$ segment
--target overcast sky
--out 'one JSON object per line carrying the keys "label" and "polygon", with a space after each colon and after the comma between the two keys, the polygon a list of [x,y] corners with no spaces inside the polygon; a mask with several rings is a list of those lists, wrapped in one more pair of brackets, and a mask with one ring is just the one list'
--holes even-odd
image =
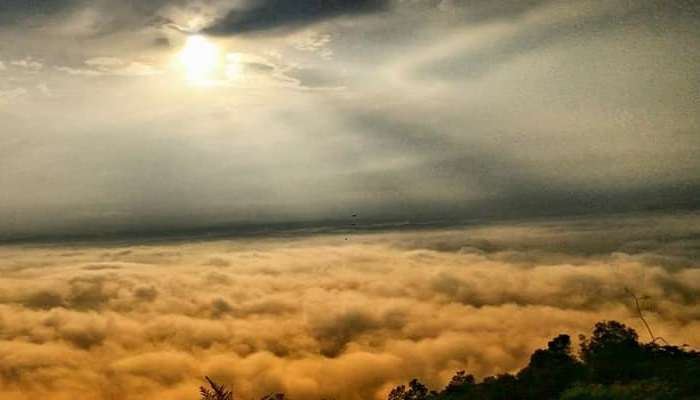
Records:
{"label": "overcast sky", "polygon": [[[30,235],[65,235],[132,230],[171,230],[225,224],[344,220],[357,213],[364,222],[507,216],[515,217],[697,207],[700,190],[700,7],[693,0],[622,1],[481,0],[150,0],[2,0],[0,7],[0,238]],[[204,66],[187,51],[195,34],[199,43],[194,56],[213,58]]]}

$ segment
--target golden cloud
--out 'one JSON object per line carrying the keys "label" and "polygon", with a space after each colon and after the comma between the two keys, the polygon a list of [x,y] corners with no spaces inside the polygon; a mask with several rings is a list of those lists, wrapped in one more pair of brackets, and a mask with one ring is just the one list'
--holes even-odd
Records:
{"label": "golden cloud", "polygon": [[231,385],[240,399],[255,399],[272,392],[285,392],[294,399],[383,399],[392,386],[416,377],[435,387],[443,386],[458,368],[483,376],[522,368],[531,352],[556,334],[587,332],[596,320],[619,319],[645,333],[625,288],[650,297],[644,304],[646,316],[657,333],[673,343],[700,346],[700,270],[697,265],[700,234],[676,217],[651,223],[628,220],[616,224],[583,222],[480,227],[437,231],[380,233],[345,236],[327,236],[296,239],[223,240],[206,242],[147,245],[99,245],[9,246],[0,248],[0,398],[11,400],[34,398],[87,400],[161,398],[192,400],[204,374]]}

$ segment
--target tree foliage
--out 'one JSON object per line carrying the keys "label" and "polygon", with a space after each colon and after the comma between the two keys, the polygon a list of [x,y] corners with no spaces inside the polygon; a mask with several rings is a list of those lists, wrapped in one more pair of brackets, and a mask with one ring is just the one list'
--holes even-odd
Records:
{"label": "tree foliage", "polygon": [[200,386],[200,390],[201,400],[233,400],[233,393],[224,386],[213,381],[209,377],[205,377],[205,378],[211,389]]}

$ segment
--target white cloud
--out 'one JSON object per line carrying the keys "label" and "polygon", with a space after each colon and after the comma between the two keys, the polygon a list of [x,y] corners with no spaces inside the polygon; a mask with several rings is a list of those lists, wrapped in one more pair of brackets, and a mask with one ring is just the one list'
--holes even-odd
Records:
{"label": "white cloud", "polygon": [[28,58],[17,60],[11,61],[11,65],[18,67],[36,71],[43,69],[44,64],[29,57]]}
{"label": "white cloud", "polygon": [[39,92],[45,96],[49,97],[53,95],[53,93],[52,91],[46,83],[41,83],[36,86],[36,87]]}
{"label": "white cloud", "polygon": [[141,62],[128,62],[117,58],[105,57],[87,59],[84,63],[87,67],[72,67],[64,66],[56,67],[57,70],[72,75],[87,76],[91,77],[100,76],[148,76],[162,73],[162,70],[152,65]]}
{"label": "white cloud", "polygon": [[329,59],[333,56],[333,51],[329,47],[329,45],[332,41],[332,36],[329,34],[324,34],[312,31],[307,31],[294,35],[289,39],[295,49],[302,51],[315,53],[319,54],[322,58]]}
{"label": "white cloud", "polygon": [[22,97],[27,94],[27,89],[19,87],[21,88],[10,89],[8,90],[0,90],[0,104],[5,103],[9,103]]}
{"label": "white cloud", "polygon": [[114,68],[108,71],[112,74],[123,76],[147,76],[160,74],[162,71],[154,66],[139,62],[133,62],[118,68]]}
{"label": "white cloud", "polygon": [[85,64],[90,66],[106,68],[115,67],[121,66],[125,64],[125,62],[119,58],[109,57],[99,57],[95,58],[92,58],[85,61]]}
{"label": "white cloud", "polygon": [[70,75],[87,76],[96,76],[105,75],[101,72],[93,69],[80,68],[76,68],[64,66],[56,67],[56,70],[66,73]]}

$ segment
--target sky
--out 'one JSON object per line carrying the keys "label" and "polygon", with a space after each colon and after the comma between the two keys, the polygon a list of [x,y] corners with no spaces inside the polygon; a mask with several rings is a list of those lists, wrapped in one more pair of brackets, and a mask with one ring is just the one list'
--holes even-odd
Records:
{"label": "sky", "polygon": [[589,334],[596,321],[617,320],[637,329],[643,342],[650,339],[631,294],[641,299],[640,308],[654,333],[673,344],[700,348],[700,2],[685,0],[0,0],[0,397],[4,400],[134,400],[146,398],[192,400],[205,375],[233,387],[237,399],[252,400],[280,391],[297,400],[384,400],[392,387],[416,378],[439,390],[461,369],[480,378],[524,368],[530,354],[557,334]]}
{"label": "sky", "polygon": [[3,240],[138,232],[167,233],[220,226],[238,227],[296,223],[310,225],[343,226],[355,213],[362,224],[602,214],[650,210],[679,211],[697,209],[700,184],[700,87],[699,10],[697,2],[676,0],[602,1],[348,0],[155,0],[151,1],[3,0],[0,6],[0,235]]}

